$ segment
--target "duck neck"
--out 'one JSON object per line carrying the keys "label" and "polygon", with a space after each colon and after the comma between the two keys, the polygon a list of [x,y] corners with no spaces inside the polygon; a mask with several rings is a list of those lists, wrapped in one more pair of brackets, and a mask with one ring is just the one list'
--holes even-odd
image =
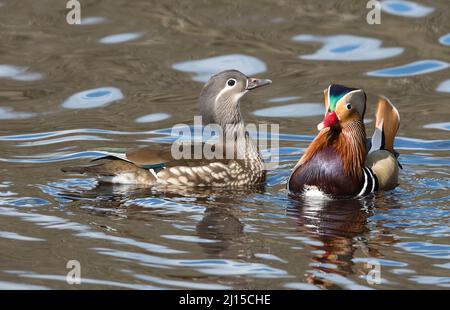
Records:
{"label": "duck neck", "polygon": [[221,140],[224,141],[224,148],[226,151],[226,158],[231,158],[239,160],[250,161],[258,161],[262,162],[262,159],[260,155],[256,144],[250,136],[249,132],[247,130],[243,121],[239,121],[241,122],[230,124],[223,125],[225,137]]}
{"label": "duck neck", "polygon": [[341,157],[344,165],[344,170],[350,175],[355,178],[360,179],[362,176],[366,155],[366,137],[365,128],[362,120],[353,120],[348,122],[342,129],[340,134],[337,140],[336,149],[338,153]]}

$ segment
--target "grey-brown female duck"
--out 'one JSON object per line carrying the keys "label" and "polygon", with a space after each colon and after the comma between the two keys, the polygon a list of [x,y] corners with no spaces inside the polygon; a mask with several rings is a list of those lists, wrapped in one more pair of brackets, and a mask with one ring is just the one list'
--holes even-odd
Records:
{"label": "grey-brown female duck", "polygon": [[228,137],[232,137],[233,146],[228,145],[229,140],[225,139],[222,145],[214,145],[225,151],[230,148],[234,149],[233,154],[241,153],[241,157],[233,156],[222,159],[210,159],[192,160],[174,159],[169,152],[148,147],[132,150],[123,154],[108,152],[104,152],[104,156],[93,161],[102,160],[100,164],[88,166],[62,168],[64,172],[80,173],[97,176],[100,181],[113,183],[134,184],[145,186],[180,186],[184,187],[227,186],[246,186],[253,185],[263,182],[265,178],[264,164],[257,147],[246,131],[240,109],[240,99],[249,91],[270,84],[271,80],[251,78],[236,70],[227,70],[212,76],[203,88],[198,101],[199,109],[203,119],[203,125],[216,124],[221,127]]}

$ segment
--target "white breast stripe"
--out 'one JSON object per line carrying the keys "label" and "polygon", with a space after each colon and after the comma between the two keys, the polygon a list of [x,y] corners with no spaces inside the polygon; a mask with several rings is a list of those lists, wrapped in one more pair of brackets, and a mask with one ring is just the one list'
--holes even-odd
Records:
{"label": "white breast stripe", "polygon": [[364,185],[362,189],[358,195],[355,197],[358,197],[362,196],[365,192],[368,184],[368,180],[367,175],[365,169],[363,169],[364,175]]}
{"label": "white breast stripe", "polygon": [[376,183],[375,182],[375,176],[371,170],[372,169],[367,168],[368,171],[372,179],[372,186],[371,193],[374,192]]}

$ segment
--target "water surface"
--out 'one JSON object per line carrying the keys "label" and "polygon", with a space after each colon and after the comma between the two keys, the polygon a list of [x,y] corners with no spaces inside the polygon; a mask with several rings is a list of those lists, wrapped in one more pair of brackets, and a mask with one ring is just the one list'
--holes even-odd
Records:
{"label": "water surface", "polygon": [[[0,265],[0,288],[43,289],[74,288],[66,283],[67,261],[78,260],[82,267],[82,288],[159,289],[433,289],[450,287],[449,166],[450,162],[449,107],[450,50],[447,43],[450,8],[447,0],[411,1],[384,1],[381,25],[367,25],[365,2],[349,0],[338,2],[299,1],[265,2],[235,1],[191,2],[181,1],[97,1],[82,7],[83,25],[68,26],[63,15],[65,4],[55,0],[39,3],[24,1],[1,1],[0,14],[2,44],[0,48],[0,245],[3,253]],[[60,167],[84,163],[100,154],[94,150],[101,147],[122,148],[169,142],[171,125],[192,122],[201,85],[211,74],[230,67],[275,81],[271,86],[245,95],[240,107],[247,122],[280,124],[280,169],[269,172],[266,186],[253,190],[219,190],[160,194],[147,189],[97,184],[93,178],[62,174]],[[402,120],[396,145],[403,168],[398,189],[357,200],[325,201],[289,199],[285,192],[285,182],[293,166],[317,133],[316,125],[321,121],[322,91],[332,82],[366,89],[368,96],[367,121],[373,120],[376,94],[385,94],[398,106]],[[382,284],[371,285],[366,280],[369,264],[375,261],[381,265]],[[374,122],[367,122],[367,129],[370,135]]]}

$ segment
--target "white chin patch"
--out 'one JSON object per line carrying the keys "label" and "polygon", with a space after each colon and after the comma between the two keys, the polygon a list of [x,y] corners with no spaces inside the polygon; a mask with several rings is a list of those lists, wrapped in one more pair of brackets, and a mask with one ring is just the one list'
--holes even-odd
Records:
{"label": "white chin patch", "polygon": [[322,122],[318,124],[317,127],[318,131],[321,131],[324,127],[324,123]]}
{"label": "white chin patch", "polygon": [[317,186],[307,185],[306,185],[304,189],[303,195],[306,197],[317,198],[325,199],[329,199],[329,196],[320,190]]}
{"label": "white chin patch", "polygon": [[233,101],[235,102],[239,101],[242,97],[243,96],[247,93],[247,90],[244,91],[239,93],[238,93],[234,95],[232,96],[234,96]]}

